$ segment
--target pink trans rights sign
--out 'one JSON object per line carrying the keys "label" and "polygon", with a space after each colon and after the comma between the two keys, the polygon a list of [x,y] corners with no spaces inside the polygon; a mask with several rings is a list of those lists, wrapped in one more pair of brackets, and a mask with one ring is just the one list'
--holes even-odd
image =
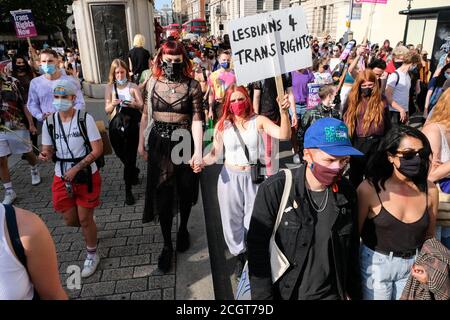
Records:
{"label": "pink trans rights sign", "polygon": [[37,32],[31,10],[18,10],[16,11],[12,11],[10,12],[12,16],[15,27],[16,33],[17,38],[27,38],[37,36]]}
{"label": "pink trans rights sign", "polygon": [[357,4],[361,3],[370,3],[383,4],[387,4],[387,0],[353,0],[355,4],[356,2]]}

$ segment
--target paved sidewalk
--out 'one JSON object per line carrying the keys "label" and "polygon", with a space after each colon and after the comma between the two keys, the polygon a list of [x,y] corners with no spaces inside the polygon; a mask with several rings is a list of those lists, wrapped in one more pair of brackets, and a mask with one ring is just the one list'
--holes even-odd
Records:
{"label": "paved sidewalk", "polygon": [[[159,225],[153,223],[145,224],[141,222],[144,201],[146,166],[143,161],[137,161],[141,172],[141,183],[132,189],[137,201],[133,207],[124,205],[125,194],[121,162],[114,156],[107,156],[106,165],[101,171],[102,177],[102,205],[94,212],[98,228],[100,264],[96,273],[88,279],[82,280],[81,290],[67,290],[70,298],[77,299],[158,300],[187,299],[214,299],[208,253],[205,236],[202,202],[200,198],[193,210],[189,225],[191,234],[192,246],[186,253],[175,255],[173,265],[168,274],[162,274],[157,268],[157,260],[163,245],[163,241]],[[63,285],[66,290],[67,268],[72,265],[82,266],[85,256],[85,244],[80,229],[65,226],[61,215],[54,213],[51,198],[51,183],[53,175],[53,163],[40,164],[40,170],[43,181],[38,187],[31,186],[29,166],[26,161],[18,161],[11,170],[13,186],[18,195],[15,205],[35,212],[44,220],[52,235],[57,248],[59,268]],[[176,230],[177,220],[175,217],[172,236],[176,241]]]}

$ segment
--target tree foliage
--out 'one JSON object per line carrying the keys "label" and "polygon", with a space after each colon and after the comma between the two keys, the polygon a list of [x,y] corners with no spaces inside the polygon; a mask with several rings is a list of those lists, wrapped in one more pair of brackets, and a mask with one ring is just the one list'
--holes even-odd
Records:
{"label": "tree foliage", "polygon": [[67,20],[70,15],[67,11],[67,5],[71,5],[73,1],[71,0],[0,0],[0,20],[3,26],[7,26],[8,31],[14,31],[14,27],[12,23],[10,11],[22,9],[31,9],[33,14],[35,23],[37,28],[38,34],[42,34],[61,31],[66,35],[67,31],[66,24]]}

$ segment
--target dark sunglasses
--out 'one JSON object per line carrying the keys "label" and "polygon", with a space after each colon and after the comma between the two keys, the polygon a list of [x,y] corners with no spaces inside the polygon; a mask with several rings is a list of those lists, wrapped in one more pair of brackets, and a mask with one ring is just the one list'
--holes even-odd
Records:
{"label": "dark sunglasses", "polygon": [[406,160],[410,160],[417,156],[417,154],[420,158],[424,159],[425,157],[425,151],[422,147],[422,149],[415,151],[417,150],[409,150],[401,151],[397,151],[396,155],[399,156],[403,157]]}

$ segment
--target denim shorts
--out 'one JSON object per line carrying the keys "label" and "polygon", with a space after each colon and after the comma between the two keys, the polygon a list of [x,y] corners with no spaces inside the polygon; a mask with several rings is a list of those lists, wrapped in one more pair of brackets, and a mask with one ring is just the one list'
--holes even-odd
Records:
{"label": "denim shorts", "polygon": [[417,254],[409,258],[394,257],[391,251],[390,256],[375,251],[362,244],[360,248],[360,265],[363,299],[366,300],[399,300],[409,276]]}
{"label": "denim shorts", "polygon": [[[306,104],[300,104],[296,103],[296,111],[297,119],[301,119],[304,114],[307,110],[306,109]],[[289,109],[289,113],[290,117],[292,117],[292,113],[291,109]]]}

